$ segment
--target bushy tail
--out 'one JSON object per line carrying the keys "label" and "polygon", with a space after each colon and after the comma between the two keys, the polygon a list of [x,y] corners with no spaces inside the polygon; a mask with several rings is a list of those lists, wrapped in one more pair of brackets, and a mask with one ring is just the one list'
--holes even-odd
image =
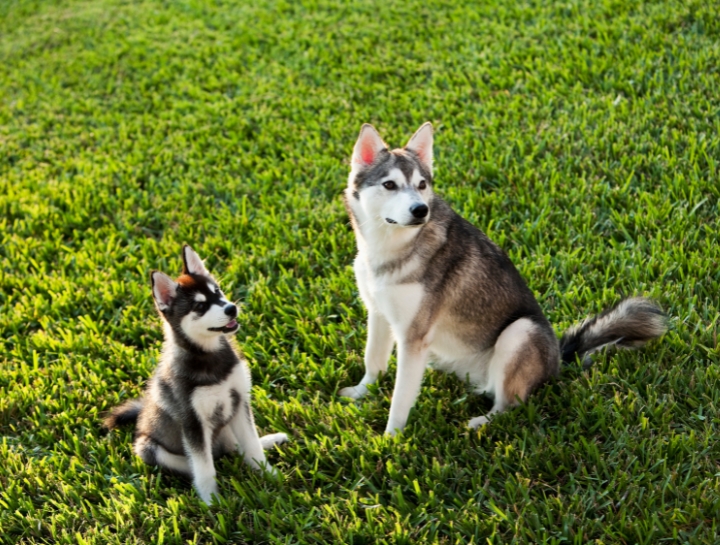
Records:
{"label": "bushy tail", "polygon": [[647,342],[664,334],[667,329],[667,317],[655,302],[641,297],[626,298],[613,307],[596,316],[587,319],[581,324],[571,328],[564,333],[560,341],[562,362],[572,363],[578,355],[582,358],[584,366],[588,367],[591,363],[588,355],[609,344],[625,348],[634,348],[642,346]]}
{"label": "bushy tail", "polygon": [[129,424],[134,424],[137,420],[143,406],[143,399],[134,399],[126,402],[119,406],[115,407],[103,422],[103,427],[109,430],[121,426]]}

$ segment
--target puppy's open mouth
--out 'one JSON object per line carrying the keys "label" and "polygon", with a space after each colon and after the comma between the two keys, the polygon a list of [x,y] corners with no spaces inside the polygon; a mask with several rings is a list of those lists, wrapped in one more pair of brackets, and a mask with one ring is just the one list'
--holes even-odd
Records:
{"label": "puppy's open mouth", "polygon": [[214,328],[209,328],[210,331],[222,332],[223,333],[230,333],[235,331],[239,328],[237,321],[234,319],[230,320],[225,326]]}
{"label": "puppy's open mouth", "polygon": [[399,225],[405,227],[413,227],[425,225],[428,221],[424,218],[418,219],[414,219],[406,224],[398,224],[398,222],[390,218],[385,218],[386,223],[391,224]]}

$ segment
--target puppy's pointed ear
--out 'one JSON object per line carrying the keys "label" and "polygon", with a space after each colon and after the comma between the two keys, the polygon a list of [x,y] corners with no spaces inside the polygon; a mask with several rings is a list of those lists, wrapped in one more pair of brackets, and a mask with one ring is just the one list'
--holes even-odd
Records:
{"label": "puppy's pointed ear", "polygon": [[369,124],[364,124],[361,129],[359,136],[354,148],[352,158],[352,168],[362,168],[371,165],[375,160],[380,152],[387,149],[386,145],[383,141],[379,134],[373,126]]}
{"label": "puppy's pointed ear", "polygon": [[183,260],[183,274],[196,274],[206,276],[212,278],[211,274],[206,269],[201,259],[188,244],[184,245],[182,254]]}
{"label": "puppy's pointed ear", "polygon": [[433,169],[433,128],[430,122],[427,122],[421,126],[411,138],[405,148],[405,149],[413,152],[418,155],[418,156],[425,166],[429,169],[431,174]]}
{"label": "puppy's pointed ear", "polygon": [[151,278],[153,294],[158,309],[162,312],[166,311],[170,307],[172,300],[176,297],[178,284],[174,280],[164,273],[157,271],[153,271],[151,274]]}

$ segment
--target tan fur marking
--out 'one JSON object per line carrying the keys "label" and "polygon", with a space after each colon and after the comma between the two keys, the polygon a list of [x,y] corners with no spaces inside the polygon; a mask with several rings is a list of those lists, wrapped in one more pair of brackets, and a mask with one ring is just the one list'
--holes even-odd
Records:
{"label": "tan fur marking", "polygon": [[196,284],[195,279],[191,276],[187,274],[183,274],[177,279],[177,283],[183,287],[187,289],[193,288]]}
{"label": "tan fur marking", "polygon": [[507,364],[503,386],[505,397],[509,406],[517,405],[518,401],[525,402],[533,390],[547,379],[548,372],[547,363],[543,361],[541,353],[532,343],[535,339],[526,343],[515,355],[512,362]]}

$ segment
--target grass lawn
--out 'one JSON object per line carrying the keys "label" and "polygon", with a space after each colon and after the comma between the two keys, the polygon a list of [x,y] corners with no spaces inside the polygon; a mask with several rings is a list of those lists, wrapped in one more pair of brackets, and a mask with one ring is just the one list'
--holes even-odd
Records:
{"label": "grass lawn", "polygon": [[[371,2],[191,0],[6,0],[0,8],[0,543],[22,543],[703,543],[718,543],[720,503],[720,325],[720,21],[718,0],[532,2],[525,0]],[[600,354],[589,372],[575,367],[482,430],[469,432],[464,424],[492,404],[452,377],[429,371],[403,437],[383,437],[394,377],[388,376],[359,405],[337,398],[337,390],[361,378],[366,319],[351,269],[356,244],[340,196],[346,182],[352,146],[362,122],[372,122],[392,145],[402,145],[426,119],[436,126],[436,191],[508,251],[558,331],[632,293],[655,297],[672,318],[665,338],[636,353]],[[238,340],[252,366],[255,414],[261,432],[286,431],[293,441],[269,456],[284,476],[281,482],[266,481],[232,456],[217,463],[222,504],[207,509],[187,482],[142,464],[131,452],[132,430],[101,434],[98,425],[108,408],[139,393],[157,361],[163,332],[152,303],[148,274],[154,268],[177,274],[182,243],[192,243],[229,294],[244,303]]]}

